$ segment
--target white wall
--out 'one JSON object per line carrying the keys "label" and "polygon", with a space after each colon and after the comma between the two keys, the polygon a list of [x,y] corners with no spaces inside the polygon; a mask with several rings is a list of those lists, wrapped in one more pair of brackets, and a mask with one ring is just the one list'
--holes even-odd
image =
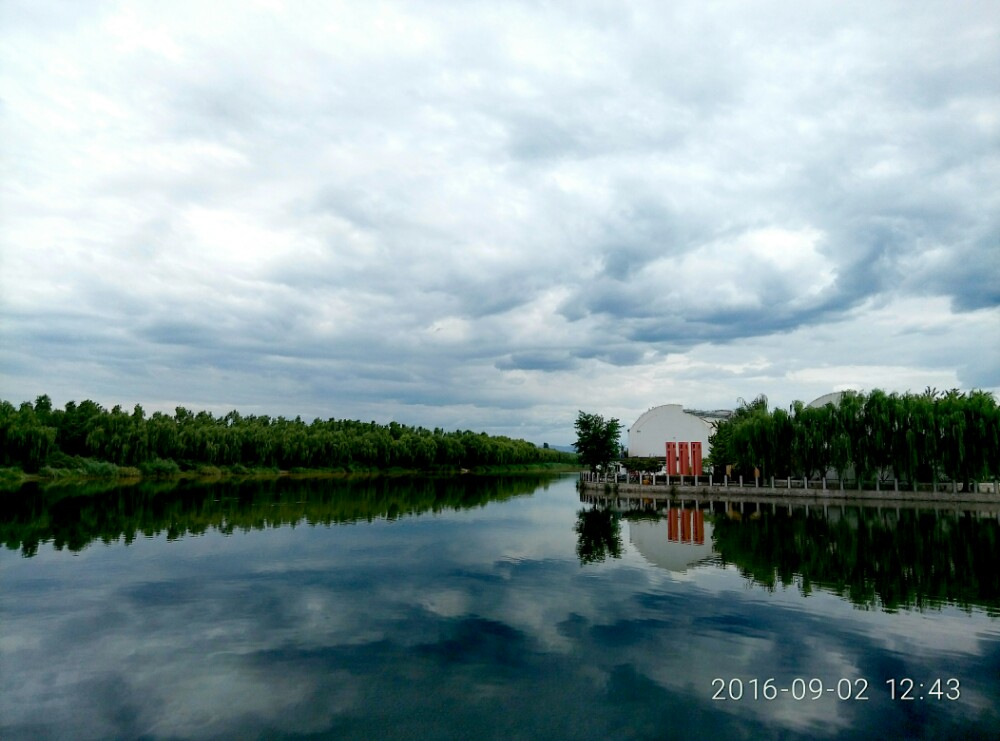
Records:
{"label": "white wall", "polygon": [[712,426],[701,418],[683,411],[682,404],[670,404],[655,407],[642,415],[628,430],[628,453],[630,457],[666,457],[665,443],[669,441],[676,442],[701,442],[703,458],[709,454],[708,438],[712,431]]}

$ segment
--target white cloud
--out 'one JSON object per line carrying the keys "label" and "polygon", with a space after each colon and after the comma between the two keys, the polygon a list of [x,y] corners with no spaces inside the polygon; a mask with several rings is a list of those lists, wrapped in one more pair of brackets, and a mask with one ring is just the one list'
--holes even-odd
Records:
{"label": "white cloud", "polygon": [[[5,175],[0,186],[0,338],[9,348],[0,370],[5,399],[95,397],[104,403],[184,399],[189,406],[254,406],[273,413],[396,417],[431,426],[447,422],[565,442],[577,407],[629,415],[666,400],[701,406],[731,406],[740,395],[811,396],[848,384],[1000,386],[1000,360],[983,338],[996,335],[1000,258],[995,248],[998,205],[996,17],[989,5],[966,5],[942,15],[933,6],[889,3],[809,8],[776,1],[765,6],[641,3],[630,7],[424,4],[155,3],[77,7],[43,3],[7,4],[0,19],[0,149]],[[389,371],[407,376],[406,383],[378,381]]]}

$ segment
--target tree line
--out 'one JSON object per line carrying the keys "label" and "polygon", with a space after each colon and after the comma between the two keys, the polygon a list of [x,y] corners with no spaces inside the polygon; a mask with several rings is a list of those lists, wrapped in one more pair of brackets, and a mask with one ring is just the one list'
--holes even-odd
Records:
{"label": "tree line", "polygon": [[833,470],[842,478],[852,475],[862,481],[894,477],[907,482],[953,481],[966,483],[1000,478],[1000,408],[991,393],[977,390],[966,393],[955,390],[942,393],[928,387],[922,394],[845,391],[838,402],[811,408],[797,401],[788,409],[769,410],[765,395],[741,404],[730,418],[719,423],[709,441],[712,449],[707,461],[719,472],[728,466],[732,472],[752,476],[756,468],[762,478],[788,476],[818,478]]}
{"label": "tree line", "polygon": [[80,469],[99,475],[108,467],[131,467],[144,474],[168,474],[206,466],[226,467],[239,472],[242,468],[363,470],[398,468],[421,470],[440,468],[450,469],[529,464],[575,464],[576,456],[518,439],[463,430],[450,431],[409,426],[394,422],[388,424],[334,419],[307,421],[262,415],[242,415],[234,410],[223,416],[177,407],[173,415],[157,412],[148,416],[139,404],[130,413],[117,406],[108,410],[92,400],[67,403],[63,409],[54,409],[50,398],[45,394],[18,406],[0,400],[0,467],[17,467],[28,473]]}

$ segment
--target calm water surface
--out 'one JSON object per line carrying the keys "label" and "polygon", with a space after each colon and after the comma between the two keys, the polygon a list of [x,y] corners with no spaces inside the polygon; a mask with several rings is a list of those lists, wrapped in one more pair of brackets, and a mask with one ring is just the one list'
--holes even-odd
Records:
{"label": "calm water surface", "polygon": [[138,487],[97,491],[28,489],[3,495],[0,564],[0,739],[362,739],[953,738],[1000,738],[1000,523],[997,516],[864,510],[737,513],[613,513],[582,504],[573,478],[548,479],[326,481]]}

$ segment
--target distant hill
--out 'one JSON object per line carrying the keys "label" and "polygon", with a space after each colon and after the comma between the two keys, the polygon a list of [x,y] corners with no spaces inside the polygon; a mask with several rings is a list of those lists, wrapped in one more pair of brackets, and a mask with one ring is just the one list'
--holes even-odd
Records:
{"label": "distant hill", "polygon": [[571,445],[557,445],[549,444],[548,446],[550,449],[562,452],[566,452],[575,454],[577,452],[575,448]]}

